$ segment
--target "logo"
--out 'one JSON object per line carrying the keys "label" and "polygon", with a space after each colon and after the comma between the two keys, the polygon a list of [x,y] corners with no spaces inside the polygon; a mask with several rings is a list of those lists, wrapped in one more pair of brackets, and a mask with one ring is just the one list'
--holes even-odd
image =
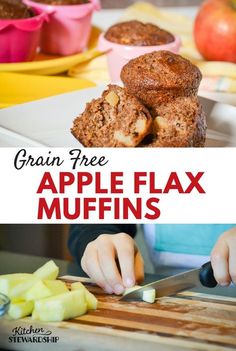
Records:
{"label": "logo", "polygon": [[59,337],[57,336],[52,335],[52,331],[48,330],[44,328],[35,328],[31,325],[30,327],[23,327],[19,326],[12,329],[12,334],[8,339],[9,343],[56,343],[59,341]]}

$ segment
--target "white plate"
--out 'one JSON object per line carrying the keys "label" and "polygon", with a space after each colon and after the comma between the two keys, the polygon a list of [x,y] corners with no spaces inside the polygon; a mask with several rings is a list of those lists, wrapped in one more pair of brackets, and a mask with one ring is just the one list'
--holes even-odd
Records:
{"label": "white plate", "polygon": [[[21,147],[34,146],[71,147],[76,147],[81,146],[75,138],[71,135],[70,131],[74,118],[84,110],[86,103],[100,96],[105,86],[92,88],[60,95],[0,110],[0,146],[4,147],[9,146]],[[209,99],[201,98],[205,110],[207,114],[208,131],[207,146],[216,146],[220,147],[231,146],[236,146],[236,107],[230,105],[219,103]]]}

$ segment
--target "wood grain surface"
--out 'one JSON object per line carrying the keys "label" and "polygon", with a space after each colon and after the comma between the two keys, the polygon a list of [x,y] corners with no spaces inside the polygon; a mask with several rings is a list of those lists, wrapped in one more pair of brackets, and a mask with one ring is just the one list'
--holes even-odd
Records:
{"label": "wood grain surface", "polygon": [[[112,350],[117,351],[122,349],[139,351],[147,347],[151,350],[232,350],[236,350],[236,298],[232,298],[187,292],[182,293],[172,297],[159,298],[155,304],[149,304],[142,302],[125,302],[119,301],[119,297],[105,295],[101,289],[91,283],[86,283],[86,287],[95,294],[99,301],[97,310],[75,319],[60,323],[47,323],[47,327],[53,328],[54,332],[59,335],[62,342],[66,340],[68,346],[67,350]],[[0,340],[9,333],[14,322],[5,320],[3,324],[6,334],[0,334]],[[19,321],[20,325],[33,325],[32,320],[29,318]],[[68,286],[79,278],[64,277]],[[86,282],[82,277],[79,281]],[[58,345],[57,350],[63,349]],[[25,346],[24,350],[28,350]]]}

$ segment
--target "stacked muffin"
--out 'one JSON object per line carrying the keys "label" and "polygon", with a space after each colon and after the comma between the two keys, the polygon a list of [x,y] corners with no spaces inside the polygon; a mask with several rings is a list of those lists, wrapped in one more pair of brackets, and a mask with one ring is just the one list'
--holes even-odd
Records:
{"label": "stacked muffin", "polygon": [[74,122],[72,133],[84,146],[93,147],[119,147],[123,146],[170,147],[204,147],[206,135],[206,120],[204,112],[197,98],[198,89],[202,76],[198,68],[189,61],[180,56],[167,51],[158,51],[135,58],[122,68],[121,77],[125,87],[111,86],[103,94],[102,98],[95,100],[88,104],[84,112]]}
{"label": "stacked muffin", "polygon": [[32,0],[35,2],[44,4],[55,5],[61,6],[62,5],[75,5],[86,4],[90,2],[87,0]]}
{"label": "stacked muffin", "polygon": [[32,10],[27,6],[20,1],[18,0],[1,0],[0,3],[0,19],[24,19],[29,18],[34,16],[34,14]]}
{"label": "stacked muffin", "polygon": [[165,30],[160,28],[154,24],[148,23],[143,23],[134,19],[133,21],[124,22],[120,23],[114,25],[108,29],[104,36],[106,40],[110,41],[110,42],[122,45],[137,46],[154,46],[167,44],[172,42],[176,39],[172,34]]}
{"label": "stacked muffin", "polygon": [[84,146],[91,147],[134,147],[138,145],[149,132],[151,127],[152,118],[148,110],[136,97],[129,94],[126,89],[124,89],[116,85],[110,85],[106,91],[104,91],[101,98],[94,100],[87,104],[85,111],[82,115],[76,118],[72,129],[72,133]]}
{"label": "stacked muffin", "polygon": [[205,115],[197,97],[198,90],[202,77],[201,73],[198,68],[182,57],[166,51],[159,51],[144,55],[132,60],[122,69],[121,78],[128,91],[135,96],[149,109],[153,119],[151,135],[143,142],[146,146],[177,147],[201,147],[205,145],[206,129]]}

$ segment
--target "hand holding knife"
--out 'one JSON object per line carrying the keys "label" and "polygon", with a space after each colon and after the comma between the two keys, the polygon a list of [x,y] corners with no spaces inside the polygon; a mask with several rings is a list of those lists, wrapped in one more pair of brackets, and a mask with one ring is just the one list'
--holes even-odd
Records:
{"label": "hand holding knife", "polygon": [[152,289],[156,289],[156,297],[158,298],[160,297],[174,295],[182,291],[193,288],[199,286],[204,286],[209,288],[213,288],[217,286],[217,281],[215,280],[212,267],[211,262],[208,262],[201,267],[202,268],[192,270],[182,273],[163,279],[156,281],[141,287],[125,295],[120,299],[123,301],[138,300],[142,300],[143,292]]}

